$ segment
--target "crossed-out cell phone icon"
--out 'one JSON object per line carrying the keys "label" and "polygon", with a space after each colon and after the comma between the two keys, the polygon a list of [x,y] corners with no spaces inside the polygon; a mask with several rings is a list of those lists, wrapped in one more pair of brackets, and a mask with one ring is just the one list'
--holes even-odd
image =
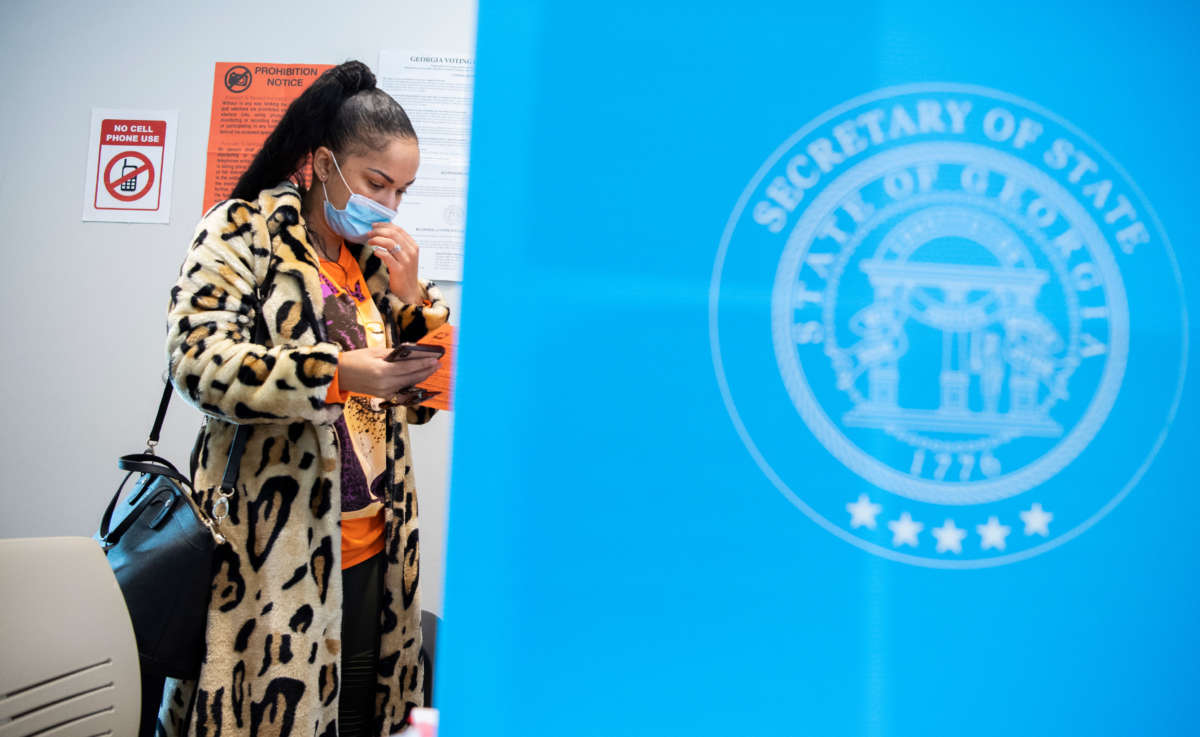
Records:
{"label": "crossed-out cell phone icon", "polygon": [[[137,190],[138,178],[136,175],[121,182],[119,186],[120,191],[125,192],[134,192]],[[136,162],[128,158],[122,161],[121,174],[123,178],[131,172],[136,170],[138,166]]]}

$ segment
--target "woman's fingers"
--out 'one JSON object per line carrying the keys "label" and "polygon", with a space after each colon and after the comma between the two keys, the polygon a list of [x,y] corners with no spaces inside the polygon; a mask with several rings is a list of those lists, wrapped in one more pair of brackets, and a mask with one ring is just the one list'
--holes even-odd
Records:
{"label": "woman's fingers", "polygon": [[406,265],[416,263],[419,251],[415,245],[405,244],[397,244],[390,239],[377,236],[370,238],[367,242],[375,251],[390,267],[396,264]]}
{"label": "woman's fingers", "polygon": [[367,348],[342,352],[339,357],[339,383],[344,391],[387,398],[430,377],[437,369],[438,361],[437,357],[427,356],[392,362],[385,360],[392,348]]}
{"label": "woman's fingers", "polygon": [[368,240],[367,244],[372,247],[374,251],[384,262],[390,269],[395,268],[398,264],[396,253],[391,242],[381,238],[373,237]]}
{"label": "woman's fingers", "polygon": [[389,396],[401,390],[422,382],[436,372],[439,358],[431,356],[423,356],[421,357],[392,362],[383,361],[387,367],[387,376],[386,381],[388,389],[382,396]]}
{"label": "woman's fingers", "polygon": [[415,247],[417,242],[402,228],[389,222],[374,223],[374,228],[372,232],[381,236],[389,238],[399,245],[409,244]]}
{"label": "woman's fingers", "polygon": [[370,234],[369,244],[377,245],[386,249],[397,256],[407,255],[415,257],[419,252],[419,248],[416,242],[407,232],[391,223],[376,223]]}
{"label": "woman's fingers", "polygon": [[423,291],[420,286],[418,278],[419,247],[407,232],[391,223],[376,223],[366,243],[375,250],[388,268],[390,291],[407,304],[419,304],[423,297]]}
{"label": "woman's fingers", "polygon": [[437,358],[421,358],[412,360],[405,360],[389,363],[385,362],[388,367],[387,376],[390,384],[397,390],[419,383],[428,378],[436,371],[438,363]]}
{"label": "woman's fingers", "polygon": [[419,249],[414,242],[398,242],[392,238],[382,235],[372,235],[367,241],[367,245],[373,248],[376,253],[391,267],[395,265],[407,266],[416,263],[419,253]]}
{"label": "woman's fingers", "polygon": [[436,369],[430,369],[409,376],[401,381],[386,394],[382,396],[390,396],[407,389],[422,383],[431,377],[434,373]]}

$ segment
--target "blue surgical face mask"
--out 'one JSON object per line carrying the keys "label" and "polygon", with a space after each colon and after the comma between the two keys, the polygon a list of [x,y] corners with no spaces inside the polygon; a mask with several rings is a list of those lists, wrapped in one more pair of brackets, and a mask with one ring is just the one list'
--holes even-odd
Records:
{"label": "blue surgical face mask", "polygon": [[[323,180],[322,185],[325,198],[324,213],[327,225],[337,234],[350,242],[361,243],[365,242],[375,223],[382,222],[391,222],[396,216],[397,212],[365,196],[352,192],[344,209],[335,209],[329,200]],[[338,173],[349,191],[349,186],[341,172],[335,155],[333,159]]]}

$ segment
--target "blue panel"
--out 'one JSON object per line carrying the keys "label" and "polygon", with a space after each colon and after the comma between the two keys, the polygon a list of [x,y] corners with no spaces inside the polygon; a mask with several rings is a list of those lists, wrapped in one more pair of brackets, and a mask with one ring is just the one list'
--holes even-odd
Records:
{"label": "blue panel", "polygon": [[1197,9],[1163,3],[1119,7],[1021,1],[995,6],[956,2],[665,4],[480,3],[477,86],[443,639],[436,693],[446,735],[916,735],[1196,734],[1200,729],[1187,684],[1197,683],[1198,549],[1194,448],[1200,433],[1187,313],[1200,289],[1196,208]]}

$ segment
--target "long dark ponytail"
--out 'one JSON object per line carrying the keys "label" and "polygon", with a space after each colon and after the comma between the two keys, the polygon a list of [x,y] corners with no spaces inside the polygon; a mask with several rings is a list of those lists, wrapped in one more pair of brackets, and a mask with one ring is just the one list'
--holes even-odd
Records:
{"label": "long dark ponytail", "polygon": [[319,146],[326,146],[338,154],[353,149],[379,150],[385,146],[389,137],[417,138],[411,122],[401,106],[387,93],[377,88],[375,76],[366,65],[358,61],[349,61],[328,70],[290,104],[279,122],[238,181],[231,196],[238,199],[255,200],[261,191],[291,178],[303,190],[303,170],[311,153]]}

